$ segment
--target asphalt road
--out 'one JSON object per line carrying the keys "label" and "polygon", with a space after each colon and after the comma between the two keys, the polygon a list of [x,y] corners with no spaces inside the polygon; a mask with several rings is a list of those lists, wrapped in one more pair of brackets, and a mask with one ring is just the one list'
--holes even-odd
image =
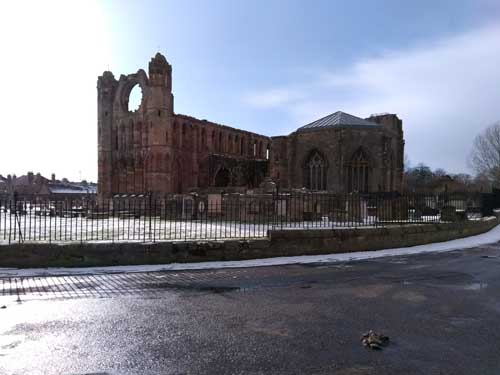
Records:
{"label": "asphalt road", "polygon": [[[500,243],[474,249],[447,253],[397,257],[328,265],[289,266],[180,272],[167,272],[42,278],[0,279],[0,311],[0,374],[358,374],[500,374]],[[370,329],[389,335],[391,343],[381,351],[372,351],[361,346],[360,335]]]}

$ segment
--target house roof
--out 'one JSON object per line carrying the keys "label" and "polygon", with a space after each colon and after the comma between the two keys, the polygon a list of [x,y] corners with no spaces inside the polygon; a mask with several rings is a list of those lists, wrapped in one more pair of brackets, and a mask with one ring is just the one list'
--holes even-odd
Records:
{"label": "house roof", "polygon": [[96,186],[89,185],[86,187],[80,185],[72,184],[56,183],[52,183],[48,185],[49,191],[53,194],[96,194]]}
{"label": "house roof", "polygon": [[331,114],[320,119],[305,125],[297,129],[298,132],[321,129],[325,128],[338,127],[354,127],[373,128],[377,128],[381,127],[381,125],[352,115],[341,111],[336,112]]}
{"label": "house roof", "polygon": [[[19,177],[12,181],[14,186],[30,185],[30,177],[27,175],[23,175]],[[31,177],[33,178],[33,183],[36,184],[43,184],[49,182],[49,180],[41,175],[35,174]]]}

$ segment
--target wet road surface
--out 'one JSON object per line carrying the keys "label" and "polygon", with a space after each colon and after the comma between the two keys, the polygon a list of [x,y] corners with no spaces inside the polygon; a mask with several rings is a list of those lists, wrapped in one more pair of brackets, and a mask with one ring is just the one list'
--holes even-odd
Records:
{"label": "wet road surface", "polygon": [[[385,258],[345,263],[196,271],[186,271],[0,279],[0,308],[0,335],[0,374],[403,374],[500,374],[500,243],[474,249],[447,253]],[[370,351],[361,345],[359,336],[370,328],[390,336],[390,345],[381,351]]]}

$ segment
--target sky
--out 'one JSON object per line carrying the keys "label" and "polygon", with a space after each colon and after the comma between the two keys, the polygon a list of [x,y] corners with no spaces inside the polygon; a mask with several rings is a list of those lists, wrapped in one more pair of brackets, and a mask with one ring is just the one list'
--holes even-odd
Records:
{"label": "sky", "polygon": [[396,113],[403,121],[407,155],[413,165],[422,162],[434,169],[443,168],[452,173],[469,172],[467,160],[474,136],[500,118],[500,0],[425,0],[413,1],[385,0],[286,0],[207,0],[161,1],[149,0],[21,1],[0,2],[0,71],[4,74],[0,95],[0,174],[24,174],[30,170],[48,176],[54,172],[58,178],[97,180],[97,76],[110,69],[117,77],[144,69],[155,52],[162,52],[173,67],[174,111],[219,123],[271,136],[288,134],[304,124],[339,110],[361,117],[383,112]]}

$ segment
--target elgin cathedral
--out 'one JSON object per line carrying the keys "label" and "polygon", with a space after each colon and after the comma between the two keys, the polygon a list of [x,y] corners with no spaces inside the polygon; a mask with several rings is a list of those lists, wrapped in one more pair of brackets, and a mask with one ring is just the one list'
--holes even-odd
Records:
{"label": "elgin cathedral", "polygon": [[[157,195],[195,191],[243,191],[256,188],[265,180],[272,181],[281,189],[304,189],[347,193],[357,192],[397,191],[401,189],[403,170],[404,140],[401,120],[394,114],[375,115],[364,119],[339,111],[299,128],[289,135],[270,137],[175,113],[172,89],[172,67],[159,52],[149,63],[148,75],[142,68],[135,74],[121,75],[118,81],[109,70],[98,78],[98,193],[104,197],[120,194],[151,193]],[[132,90],[138,84],[142,91],[142,103],[136,111],[129,111],[129,97]]]}

